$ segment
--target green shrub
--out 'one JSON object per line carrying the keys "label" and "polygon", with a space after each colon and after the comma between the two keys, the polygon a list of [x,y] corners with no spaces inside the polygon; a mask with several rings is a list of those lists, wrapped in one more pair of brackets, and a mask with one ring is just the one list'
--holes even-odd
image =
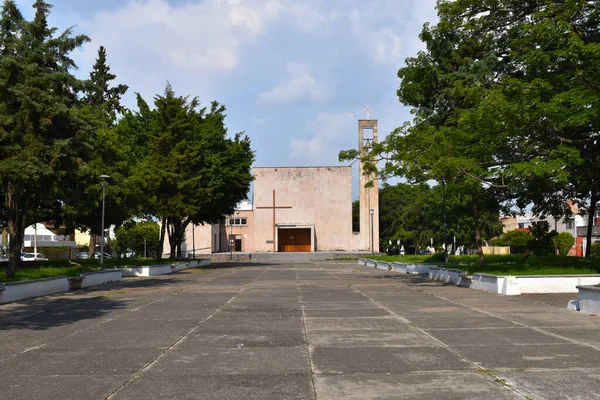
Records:
{"label": "green shrub", "polygon": [[600,258],[600,241],[595,241],[597,242],[592,243],[591,248],[591,257]]}
{"label": "green shrub", "polygon": [[492,244],[496,246],[510,246],[513,253],[522,254],[531,248],[534,241],[534,237],[526,231],[522,230],[514,230],[504,233],[500,238],[492,239]]}
{"label": "green shrub", "polygon": [[572,247],[575,243],[575,239],[571,233],[567,232],[562,232],[555,236],[554,241],[555,245],[559,252],[559,256],[567,256]]}

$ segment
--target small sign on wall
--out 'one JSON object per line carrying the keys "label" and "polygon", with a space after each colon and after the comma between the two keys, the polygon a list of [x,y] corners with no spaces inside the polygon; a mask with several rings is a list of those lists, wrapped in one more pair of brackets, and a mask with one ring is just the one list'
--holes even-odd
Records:
{"label": "small sign on wall", "polygon": [[273,244],[273,240],[268,240],[267,239],[266,244]]}

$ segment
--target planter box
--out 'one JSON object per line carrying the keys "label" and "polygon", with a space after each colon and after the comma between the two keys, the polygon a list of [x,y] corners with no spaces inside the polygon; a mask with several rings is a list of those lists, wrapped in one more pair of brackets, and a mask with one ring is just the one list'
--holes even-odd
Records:
{"label": "planter box", "polygon": [[12,302],[33,297],[34,297],[69,291],[69,279],[65,276],[59,276],[59,277],[13,282],[8,282],[4,283],[4,290],[1,295],[0,299],[0,303]]}
{"label": "planter box", "polygon": [[593,314],[600,314],[600,288],[595,286],[577,286],[579,293],[579,301],[578,303],[580,311]]}
{"label": "planter box", "polygon": [[96,272],[92,272],[84,273],[80,274],[82,281],[81,287],[84,288],[103,284],[111,282],[117,282],[122,280],[122,270],[118,269],[112,269],[108,270]]}

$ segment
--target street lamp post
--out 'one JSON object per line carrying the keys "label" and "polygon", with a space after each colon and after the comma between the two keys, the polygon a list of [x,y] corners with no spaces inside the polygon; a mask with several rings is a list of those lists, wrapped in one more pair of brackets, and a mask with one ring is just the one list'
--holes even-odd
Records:
{"label": "street lamp post", "polygon": [[447,227],[446,218],[447,220],[446,213],[446,199],[445,184],[445,180],[442,180],[443,200],[443,225],[444,233],[443,231],[444,239],[444,261],[447,265],[448,261],[448,253],[447,246],[448,248],[447,239]]}
{"label": "street lamp post", "polygon": [[371,248],[372,256],[374,256],[374,222],[373,224],[374,218],[374,209],[370,209],[371,223]]}
{"label": "street lamp post", "polygon": [[193,257],[191,258],[195,259],[195,250],[196,252],[195,243],[195,224],[192,224],[192,230],[193,248]]}
{"label": "street lamp post", "polygon": [[101,241],[100,264],[101,268],[103,268],[104,256],[104,232],[105,210],[105,200],[106,184],[107,184],[106,180],[110,178],[108,175],[102,175],[100,176],[101,180],[103,195],[102,200],[102,207],[101,230]]}

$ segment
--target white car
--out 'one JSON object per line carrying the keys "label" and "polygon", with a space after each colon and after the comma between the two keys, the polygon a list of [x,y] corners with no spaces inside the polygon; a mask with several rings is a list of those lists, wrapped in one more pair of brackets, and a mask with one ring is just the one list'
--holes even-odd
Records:
{"label": "white car", "polygon": [[47,259],[42,253],[22,253],[21,256],[21,261],[48,261],[48,257]]}

